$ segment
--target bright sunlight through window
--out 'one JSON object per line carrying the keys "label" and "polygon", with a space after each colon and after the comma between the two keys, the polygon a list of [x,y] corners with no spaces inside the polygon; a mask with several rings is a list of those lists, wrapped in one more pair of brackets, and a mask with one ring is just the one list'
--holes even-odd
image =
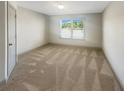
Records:
{"label": "bright sunlight through window", "polygon": [[79,39],[83,40],[85,36],[83,35],[85,34],[84,31],[85,33],[84,28],[83,20],[82,20],[78,18],[76,19],[64,19],[60,21],[60,28],[61,26],[60,36],[61,38],[74,39]]}

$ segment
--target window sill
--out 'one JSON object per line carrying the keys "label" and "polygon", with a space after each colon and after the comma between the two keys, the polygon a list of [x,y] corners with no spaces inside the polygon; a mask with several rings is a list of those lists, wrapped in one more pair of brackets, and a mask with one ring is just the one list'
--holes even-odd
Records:
{"label": "window sill", "polygon": [[71,40],[79,41],[83,41],[87,39],[83,38],[85,39],[78,39],[68,38],[64,38],[60,37],[59,39]]}

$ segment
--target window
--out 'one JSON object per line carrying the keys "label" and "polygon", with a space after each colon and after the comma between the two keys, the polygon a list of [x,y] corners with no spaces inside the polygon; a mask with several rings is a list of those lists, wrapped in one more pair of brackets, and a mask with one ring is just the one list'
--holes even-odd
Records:
{"label": "window", "polygon": [[61,38],[75,39],[84,39],[84,28],[83,21],[82,20],[77,18],[78,19],[65,19],[61,20],[60,24],[61,26],[61,33],[60,34]]}
{"label": "window", "polygon": [[72,23],[70,19],[65,19],[67,20],[62,20],[61,25],[61,38],[71,38],[71,28],[72,24],[71,26]]}

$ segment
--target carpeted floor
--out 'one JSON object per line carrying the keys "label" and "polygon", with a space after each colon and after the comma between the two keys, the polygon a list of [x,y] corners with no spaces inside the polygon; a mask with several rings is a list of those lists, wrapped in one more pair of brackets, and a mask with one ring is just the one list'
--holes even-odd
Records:
{"label": "carpeted floor", "polygon": [[93,48],[80,47],[76,47],[60,45],[49,44],[42,47],[40,47],[29,52],[19,56],[19,61],[17,65],[11,75],[10,79],[9,79],[7,84],[0,87],[0,90],[34,90],[49,90],[47,91],[54,90],[60,91],[69,90],[85,90],[83,91],[90,90],[121,90],[120,86],[109,65],[101,49]]}

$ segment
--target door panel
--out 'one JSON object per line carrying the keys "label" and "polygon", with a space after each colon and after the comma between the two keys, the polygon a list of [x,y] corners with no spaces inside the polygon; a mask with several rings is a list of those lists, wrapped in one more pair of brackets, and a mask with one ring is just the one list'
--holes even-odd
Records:
{"label": "door panel", "polygon": [[8,77],[9,77],[12,71],[13,70],[16,63],[16,16],[15,18],[16,13],[14,8],[10,5],[8,3]]}

